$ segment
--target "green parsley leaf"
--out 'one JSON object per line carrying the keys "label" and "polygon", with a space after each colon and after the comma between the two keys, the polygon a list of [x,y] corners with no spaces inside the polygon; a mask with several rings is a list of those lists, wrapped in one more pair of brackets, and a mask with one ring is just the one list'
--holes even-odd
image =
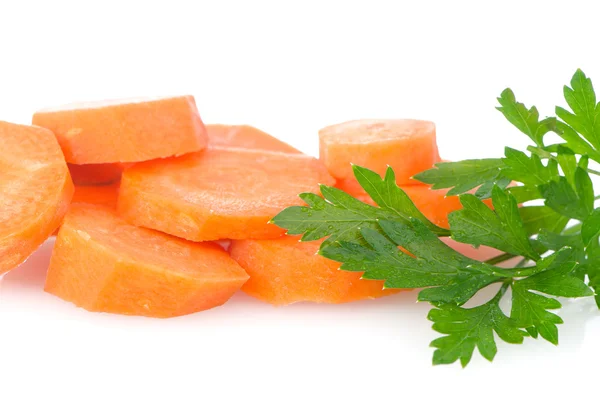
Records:
{"label": "green parsley leaf", "polygon": [[591,211],[590,204],[593,209],[593,188],[589,185],[590,181],[585,180],[581,173],[576,171],[575,176],[576,183],[581,196],[577,194],[571,185],[565,177],[561,176],[556,180],[552,180],[548,184],[539,186],[545,200],[545,204],[560,214],[573,219],[583,220],[588,216]]}
{"label": "green parsley leaf", "polygon": [[451,188],[447,195],[458,195],[469,191],[474,188],[497,180],[500,175],[500,170],[503,166],[502,159],[482,159],[480,160],[466,160],[455,162],[439,163],[434,166],[436,167],[418,174],[412,177],[417,180],[432,185],[432,189],[436,189]]}
{"label": "green parsley leaf", "polygon": [[572,260],[573,256],[573,249],[569,247],[563,247],[557,251],[539,260],[536,264],[537,270],[542,271],[547,269],[551,266],[558,263],[558,264],[568,262]]}
{"label": "green parsley leaf", "polygon": [[570,248],[570,257],[564,259],[569,261],[581,262],[585,261],[585,252],[581,234],[576,234],[568,235],[555,233],[548,230],[542,229],[539,234],[537,239],[543,246],[549,250],[558,251],[566,247]]}
{"label": "green parsley leaf", "polygon": [[521,287],[529,290],[533,290],[551,295],[563,297],[572,297],[570,298],[590,296],[593,295],[593,291],[580,279],[571,275],[577,264],[574,262],[565,262],[561,263],[556,259],[553,264],[546,270],[535,274],[518,282]]}
{"label": "green parsley leaf", "polygon": [[587,256],[587,260],[584,266],[585,272],[589,279],[589,286],[596,292],[595,300],[599,309],[600,307],[600,242],[596,236],[587,245],[586,252]]}
{"label": "green parsley leaf", "polygon": [[289,207],[278,214],[271,222],[288,230],[287,234],[303,234],[301,241],[313,241],[329,236],[335,240],[360,241],[361,237],[359,229],[363,227],[377,228],[377,220],[381,215],[377,209],[364,203],[337,189],[323,186],[321,190],[330,198],[339,196],[337,203],[340,199],[346,204],[336,205],[312,193],[304,193],[300,195],[301,199],[307,203],[308,207],[301,206]]}
{"label": "green parsley leaf", "polygon": [[[385,175],[383,179],[376,173],[368,169],[353,164],[354,174],[357,180],[363,188],[380,208],[398,218],[406,219],[415,218],[420,220],[431,230],[441,235],[446,234],[446,230],[437,226],[430,221],[420,212],[406,193],[401,188],[397,186],[395,174],[392,168],[388,167]],[[382,217],[379,219],[394,219],[391,217]]]}
{"label": "green parsley leaf", "polygon": [[528,236],[537,235],[542,228],[550,231],[557,232],[562,231],[570,219],[545,206],[527,206],[519,208],[519,212],[523,222],[524,227]]}
{"label": "green parsley leaf", "polygon": [[467,309],[451,305],[445,305],[432,309],[428,315],[428,319],[434,322],[432,328],[438,332],[448,335],[434,340],[430,345],[436,349],[433,358],[433,364],[449,364],[459,360],[464,368],[468,364],[476,347],[482,356],[491,362],[497,353],[497,347],[494,336],[494,332],[503,340],[509,343],[519,344],[523,342],[524,332],[518,326],[514,320],[506,316],[500,308],[499,304],[501,293],[483,305]]}
{"label": "green parsley leaf", "polygon": [[507,178],[499,178],[501,179],[486,182],[478,188],[474,195],[481,200],[491,198],[492,191],[495,185],[504,190],[509,186],[512,180]]}
{"label": "green parsley leaf", "polygon": [[543,165],[540,158],[534,153],[530,158],[523,152],[507,147],[505,147],[505,157],[503,161],[506,167],[502,171],[502,175],[506,178],[517,181],[536,186],[545,184],[550,180],[558,177],[558,164],[554,159],[550,159],[547,166]]}
{"label": "green parsley leaf", "polygon": [[571,256],[565,251],[560,251],[551,258],[541,260],[542,266],[548,268],[527,278],[514,282],[512,288],[513,294],[511,316],[521,328],[535,328],[533,335],[539,333],[545,339],[554,344],[558,344],[558,330],[555,324],[561,324],[563,319],[547,310],[558,309],[562,306],[557,300],[539,295],[531,292],[532,290],[556,296],[569,297],[581,297],[593,295],[593,291],[580,279],[572,275],[577,265],[575,262],[562,262]]}
{"label": "green parsley leaf", "polygon": [[595,149],[586,141],[570,126],[562,122],[558,121],[556,123],[556,131],[562,139],[566,141],[565,147],[566,146],[576,153],[588,156],[597,162],[600,162],[600,153]]}
{"label": "green parsley leaf", "polygon": [[527,257],[533,259],[538,259],[538,255],[532,247],[522,220],[519,214],[519,210],[516,200],[507,192],[495,186],[492,193],[492,204],[496,210],[492,210],[474,196],[466,194],[459,196],[464,209],[450,213],[449,218],[451,228],[452,238],[457,241],[474,245],[484,245],[496,248],[506,252]]}
{"label": "green parsley leaf", "polygon": [[545,339],[554,344],[558,344],[558,329],[555,324],[562,324],[563,320],[557,315],[548,311],[548,310],[561,308],[561,304],[555,299],[542,296],[531,292],[518,281],[513,283],[512,288],[512,300],[511,317],[520,328],[534,329],[530,333],[532,336],[538,333]]}
{"label": "green parsley leaf", "polygon": [[582,225],[581,233],[584,244],[587,246],[591,243],[593,239],[597,239],[600,234],[600,208],[594,210],[584,221]]}
{"label": "green parsley leaf", "polygon": [[568,181],[571,185],[575,186],[575,174],[577,163],[574,153],[572,150],[563,145],[559,145],[557,151],[557,159],[560,166],[563,171],[564,175]]}
{"label": "green parsley leaf", "polygon": [[406,223],[412,218],[419,219],[439,236],[449,235],[448,231],[435,225],[426,218],[416,207],[405,192],[396,185],[394,172],[389,168],[383,180],[378,174],[360,167],[355,166],[355,173],[364,188],[380,206],[379,208],[371,206],[336,188],[321,185],[321,191],[323,198],[311,193],[306,193],[299,195],[309,206],[288,207],[272,219],[272,223],[288,230],[288,234],[303,234],[302,241],[312,241],[327,237],[334,241],[341,240],[353,242],[362,242],[361,228],[379,229],[378,221],[384,219]]}
{"label": "green parsley leaf", "polygon": [[539,120],[539,113],[535,106],[529,109],[522,103],[516,101],[513,91],[507,88],[503,91],[498,99],[501,106],[497,108],[506,118],[510,122],[522,132],[528,136],[539,146],[543,146],[543,138],[546,133],[554,129],[555,119],[554,117]]}
{"label": "green parsley leaf", "polygon": [[[367,244],[363,246],[355,243],[344,241],[322,247],[320,254],[328,258],[342,263],[341,269],[351,271],[364,271],[363,278],[368,279],[385,280],[385,288],[414,288],[435,287],[422,290],[419,295],[419,300],[462,304],[469,300],[478,290],[501,279],[498,275],[480,271],[475,267],[479,262],[464,256],[447,246],[419,220],[414,219],[408,224],[384,220],[380,221],[381,228],[388,237],[372,229],[362,229],[361,232]],[[414,256],[409,255],[398,249],[399,244]]]}
{"label": "green parsley leaf", "polygon": [[594,200],[595,202],[593,183],[587,171],[580,167],[577,167],[575,171],[575,176],[574,176],[576,191],[587,217],[594,209]]}
{"label": "green parsley leaf", "polygon": [[565,86],[563,91],[565,99],[573,113],[561,107],[556,107],[556,114],[563,120],[582,135],[596,149],[600,149],[600,104],[596,104],[596,97],[591,80],[578,68],[571,80],[571,87]]}
{"label": "green parsley leaf", "polygon": [[517,201],[519,203],[523,203],[543,198],[541,192],[537,186],[528,185],[526,186],[514,186],[507,189],[513,196]]}

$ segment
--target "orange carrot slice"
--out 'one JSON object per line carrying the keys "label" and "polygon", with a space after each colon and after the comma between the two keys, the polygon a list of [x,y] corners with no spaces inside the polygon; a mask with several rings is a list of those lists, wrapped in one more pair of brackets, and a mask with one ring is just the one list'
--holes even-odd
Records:
{"label": "orange carrot slice", "polygon": [[223,249],[212,243],[193,243],[150,230],[129,225],[109,209],[97,206],[77,204],[71,207],[59,232],[52,255],[45,287],[46,291],[89,311],[94,311],[154,317],[173,317],[209,309],[223,304],[237,291],[248,278],[244,271]]}
{"label": "orange carrot slice", "polygon": [[58,227],[67,209],[73,193],[73,185],[61,150],[52,132],[43,128],[0,122],[0,275],[24,262]]}
{"label": "orange carrot slice", "polygon": [[208,124],[206,127],[209,139],[209,146],[213,146],[233,147],[274,151],[289,153],[302,153],[290,145],[256,128],[246,125],[234,125]]}
{"label": "orange carrot slice", "polygon": [[56,135],[68,162],[75,164],[95,164],[102,163],[135,162],[183,154],[201,150],[207,146],[207,135],[192,96],[183,96],[158,99],[138,100],[123,100],[96,102],[68,105],[58,108],[42,110],[33,115],[33,124],[45,127],[53,131]]}
{"label": "orange carrot slice", "polygon": [[320,162],[312,157],[300,154],[291,154],[235,148],[212,148],[203,152],[175,158],[140,163],[125,171],[122,177],[117,211],[127,220],[136,225],[151,228],[194,241],[202,241],[223,239],[272,238],[280,236],[285,232],[268,221],[287,206],[304,204],[297,196],[303,192],[318,192],[318,183],[330,183],[334,182]]}
{"label": "orange carrot slice", "polygon": [[306,242],[298,242],[298,236],[286,236],[277,239],[267,240],[243,240],[231,241],[230,254],[246,271],[250,276],[250,280],[241,288],[244,292],[263,301],[276,305],[285,305],[302,301],[325,303],[341,303],[384,296],[401,291],[396,289],[383,289],[383,281],[361,280],[361,273],[349,272],[338,270],[340,263],[325,258],[316,254],[320,245],[320,241]]}
{"label": "orange carrot slice", "polygon": [[418,184],[418,182],[410,179],[413,175],[430,168],[438,161],[439,156],[437,147],[435,125],[429,121],[409,120],[356,120],[327,127],[319,131],[320,147],[320,157],[326,166],[331,175],[338,179],[353,179],[352,163],[368,168],[383,176],[388,165],[394,169],[398,184]]}
{"label": "orange carrot slice", "polygon": [[72,203],[84,203],[105,206],[111,208],[116,209],[119,187],[119,183],[115,183],[110,185],[92,186],[75,186],[75,191],[73,196]]}

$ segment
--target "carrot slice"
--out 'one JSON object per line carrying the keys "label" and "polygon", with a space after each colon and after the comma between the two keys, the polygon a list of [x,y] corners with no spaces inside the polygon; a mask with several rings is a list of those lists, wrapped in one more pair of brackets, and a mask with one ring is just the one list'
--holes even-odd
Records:
{"label": "carrot slice", "polygon": [[135,162],[184,154],[201,150],[207,146],[207,135],[192,96],[182,96],[158,99],[105,101],[67,105],[58,108],[42,110],[34,114],[32,123],[52,130],[56,135],[68,162],[75,164],[95,164],[102,163]]}
{"label": "carrot slice", "polygon": [[301,153],[300,151],[288,144],[254,127],[246,125],[235,125],[207,124],[206,127],[209,139],[209,145],[214,146],[233,147],[274,151],[289,153]]}
{"label": "carrot slice", "polygon": [[401,291],[396,289],[383,289],[383,281],[361,280],[362,273],[350,272],[338,270],[340,263],[325,258],[316,254],[320,245],[320,241],[306,242],[299,242],[297,236],[286,236],[277,239],[267,240],[242,240],[232,241],[230,254],[246,271],[251,278],[241,289],[249,295],[274,305],[285,305],[302,301],[322,303],[341,303],[358,300],[376,298]]}
{"label": "carrot slice", "polygon": [[212,148],[202,152],[176,158],[152,161],[135,165],[124,172],[121,182],[118,204],[118,211],[125,219],[136,225],[151,228],[194,241],[202,241],[223,239],[272,238],[283,235],[284,231],[268,221],[287,206],[304,204],[297,195],[303,192],[318,192],[318,182],[333,184],[333,180],[319,161],[312,157],[300,154],[291,154],[234,148]]}
{"label": "carrot slice", "polygon": [[52,132],[43,128],[0,122],[0,209],[0,275],[24,262],[58,227],[67,209],[73,193],[73,185],[61,150]]}
{"label": "carrot slice", "polygon": [[119,187],[119,183],[115,183],[110,185],[92,186],[75,186],[75,191],[73,196],[72,203],[84,203],[105,206],[111,208],[116,209]]}
{"label": "carrot slice", "polygon": [[220,247],[212,243],[193,243],[150,230],[129,225],[109,209],[97,206],[77,204],[71,207],[59,232],[52,255],[45,287],[46,291],[89,311],[94,311],[154,317],[173,317],[208,309],[225,303],[242,285],[249,277],[243,269]]}
{"label": "carrot slice", "polygon": [[432,122],[415,120],[356,120],[327,127],[319,131],[320,147],[320,157],[324,162],[331,175],[338,179],[353,179],[351,163],[365,167],[383,175],[389,165],[394,169],[398,184],[419,184],[410,178],[414,175],[432,167],[439,158],[436,140],[435,126]]}

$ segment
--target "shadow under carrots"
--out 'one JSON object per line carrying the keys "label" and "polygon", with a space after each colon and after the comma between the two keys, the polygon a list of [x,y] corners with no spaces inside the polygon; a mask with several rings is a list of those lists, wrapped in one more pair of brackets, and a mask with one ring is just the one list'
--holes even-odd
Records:
{"label": "shadow under carrots", "polygon": [[29,289],[42,290],[44,285],[54,242],[54,238],[47,241],[21,265],[15,269],[4,275],[0,282],[3,287],[16,287],[22,289]]}

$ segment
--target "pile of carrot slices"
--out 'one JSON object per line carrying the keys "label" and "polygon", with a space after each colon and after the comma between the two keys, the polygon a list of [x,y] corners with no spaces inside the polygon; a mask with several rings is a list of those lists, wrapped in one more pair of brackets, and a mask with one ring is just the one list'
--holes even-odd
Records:
{"label": "pile of carrot slices", "polygon": [[331,126],[319,131],[320,159],[312,157],[251,126],[204,125],[192,96],[112,101],[69,105],[35,112],[31,127],[0,121],[0,275],[22,264],[50,235],[57,234],[44,290],[89,311],[158,317],[181,316],[224,304],[239,288],[255,298],[279,306],[301,301],[337,303],[384,296],[399,291],[383,289],[383,282],[360,279],[360,274],[338,271],[339,264],[316,255],[320,242],[301,242],[268,221],[286,207],[303,204],[297,194],[304,192],[319,193],[319,184],[334,185],[365,201],[370,200],[351,177],[351,162],[383,173],[388,164],[395,169],[398,184],[403,187],[425,215],[440,226],[447,226],[447,214],[461,207],[457,199],[413,181],[410,176],[427,169],[439,160],[434,123],[414,120],[360,120]]}

